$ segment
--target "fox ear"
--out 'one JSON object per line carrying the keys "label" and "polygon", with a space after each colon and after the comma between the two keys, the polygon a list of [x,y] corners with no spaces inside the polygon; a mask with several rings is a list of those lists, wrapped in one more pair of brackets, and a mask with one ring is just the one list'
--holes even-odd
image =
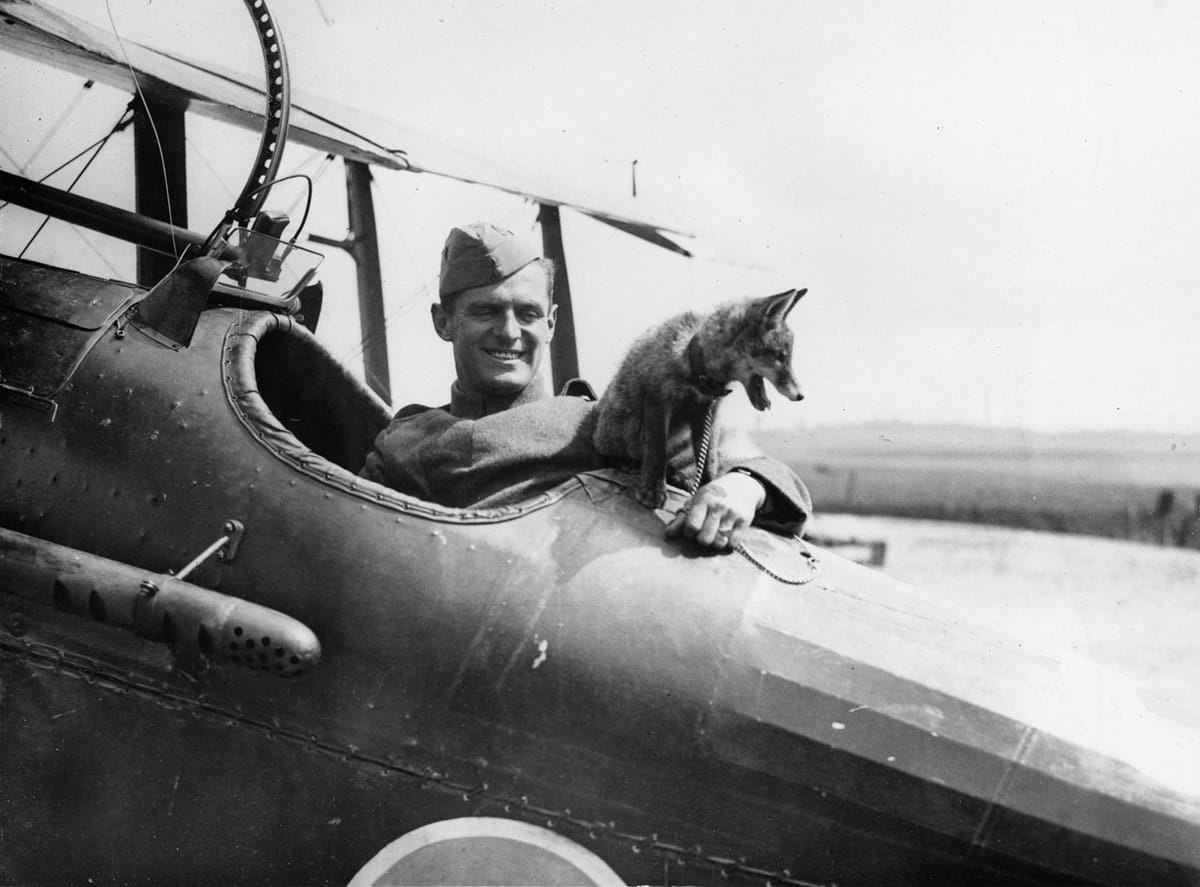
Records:
{"label": "fox ear", "polygon": [[764,298],[761,302],[763,308],[763,321],[768,324],[781,324],[785,319],[798,300],[806,294],[807,289],[794,289]]}

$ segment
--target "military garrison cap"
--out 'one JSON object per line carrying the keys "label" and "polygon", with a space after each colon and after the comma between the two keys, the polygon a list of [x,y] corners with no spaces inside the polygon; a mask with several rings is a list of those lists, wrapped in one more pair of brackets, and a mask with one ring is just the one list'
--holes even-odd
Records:
{"label": "military garrison cap", "polygon": [[453,228],[447,238],[442,253],[439,295],[443,298],[467,289],[501,282],[527,265],[541,258],[540,252],[508,230],[487,223],[474,223],[461,228]]}

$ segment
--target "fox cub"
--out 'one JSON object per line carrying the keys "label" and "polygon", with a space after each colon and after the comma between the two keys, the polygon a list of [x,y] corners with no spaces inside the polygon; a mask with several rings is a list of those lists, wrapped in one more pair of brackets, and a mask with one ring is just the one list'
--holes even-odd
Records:
{"label": "fox cub", "polygon": [[729,303],[704,316],[689,311],[661,323],[635,341],[600,400],[593,442],[599,455],[642,465],[637,499],[648,507],[660,507],[665,500],[668,463],[677,452],[686,450],[688,435],[701,484],[712,480],[718,473],[716,442],[720,436],[714,422],[706,465],[699,465],[708,406],[727,393],[731,382],[741,382],[753,406],[761,412],[770,406],[763,380],[769,380],[782,396],[796,402],[803,398],[791,369],[793,335],[784,320],[806,290],[792,290],[772,296]]}

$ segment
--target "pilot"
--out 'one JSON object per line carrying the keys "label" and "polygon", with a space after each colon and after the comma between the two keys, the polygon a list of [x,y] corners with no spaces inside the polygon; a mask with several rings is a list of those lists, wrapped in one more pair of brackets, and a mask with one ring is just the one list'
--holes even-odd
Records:
{"label": "pilot", "polygon": [[[592,445],[595,403],[589,396],[547,396],[540,371],[555,329],[557,306],[552,303],[554,265],[522,238],[494,225],[479,223],[452,229],[443,248],[438,302],[430,306],[435,333],[452,347],[456,373],[448,404],[435,408],[413,405],[402,408],[376,439],[360,475],[414,496],[452,507],[490,508],[518,504],[582,472],[603,467]],[[775,460],[761,457],[729,461],[724,474],[698,489],[666,526],[667,537],[682,536],[719,551],[733,546],[741,529],[752,523],[782,532],[799,533],[812,509],[809,493],[795,473]]]}

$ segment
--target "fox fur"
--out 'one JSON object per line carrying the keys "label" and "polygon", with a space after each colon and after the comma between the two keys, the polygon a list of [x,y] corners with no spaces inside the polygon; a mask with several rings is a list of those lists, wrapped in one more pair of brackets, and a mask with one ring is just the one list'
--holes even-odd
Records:
{"label": "fox fur", "polygon": [[754,408],[762,411],[771,407],[763,381],[769,380],[782,396],[798,402],[803,396],[791,370],[793,335],[784,320],[806,290],[792,290],[772,296],[731,302],[703,316],[690,311],[671,318],[643,334],[633,343],[599,402],[593,444],[600,455],[616,461],[641,463],[638,499],[648,507],[660,507],[665,500],[668,464],[675,452],[686,449],[689,435],[692,454],[702,484],[715,478],[719,471],[717,445],[719,431],[714,420],[706,465],[699,465],[706,416],[711,403],[728,393],[731,382],[742,383]]}

